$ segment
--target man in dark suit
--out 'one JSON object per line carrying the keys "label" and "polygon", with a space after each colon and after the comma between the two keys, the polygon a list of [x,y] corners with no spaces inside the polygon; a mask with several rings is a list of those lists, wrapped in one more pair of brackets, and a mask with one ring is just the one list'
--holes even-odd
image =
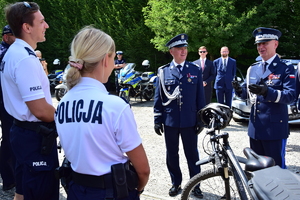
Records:
{"label": "man in dark suit", "polygon": [[212,85],[213,81],[215,78],[215,74],[216,74],[214,66],[212,61],[206,58],[206,57],[208,53],[207,49],[205,46],[201,46],[198,51],[200,57],[199,59],[194,61],[194,63],[198,65],[202,70],[202,75],[204,91],[205,95],[206,105],[210,103],[211,103],[212,93]]}
{"label": "man in dark suit", "polygon": [[287,105],[292,103],[295,99],[295,81],[294,68],[292,64],[281,60],[276,53],[279,42],[278,41],[281,35],[280,31],[276,29],[260,27],[254,30],[253,33],[258,52],[261,56],[262,60],[253,64],[248,68],[246,82],[241,86],[235,81],[232,83],[235,89],[237,95],[244,99],[248,98],[251,105],[250,119],[248,127],[248,135],[250,138],[250,147],[258,154],[272,157],[275,161],[276,165],[286,169],[285,162],[285,151],[286,141],[289,135],[288,114],[288,109]]}
{"label": "man in dark suit", "polygon": [[[199,155],[197,147],[197,135],[202,129],[202,125],[197,122],[197,112],[205,106],[204,91],[202,77],[202,71],[198,66],[191,62],[186,61],[187,53],[188,55],[187,44],[188,35],[184,34],[180,34],[170,40],[166,45],[169,49],[169,51],[173,58],[172,62],[163,66],[158,69],[158,76],[154,100],[154,128],[156,133],[161,136],[164,131],[167,154],[167,167],[171,177],[172,185],[171,189],[169,191],[169,196],[176,196],[181,189],[182,175],[179,164],[179,157],[178,153],[179,149],[179,136],[181,136],[183,146],[189,169],[190,178],[200,173],[200,166],[194,165],[199,159]],[[199,187],[194,189],[193,194],[200,198],[204,198]]]}
{"label": "man in dark suit", "polygon": [[233,90],[232,83],[236,73],[236,60],[227,56],[229,55],[229,51],[228,47],[224,46],[223,48],[222,46],[220,53],[221,53],[221,57],[213,61],[213,63],[215,67],[216,73],[216,77],[214,87],[215,90],[216,88],[216,94],[218,103],[221,103],[231,107]]}

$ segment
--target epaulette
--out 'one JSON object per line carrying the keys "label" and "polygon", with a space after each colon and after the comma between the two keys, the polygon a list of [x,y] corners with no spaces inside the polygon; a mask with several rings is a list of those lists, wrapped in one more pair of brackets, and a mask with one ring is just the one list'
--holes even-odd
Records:
{"label": "epaulette", "polygon": [[157,69],[162,69],[166,67],[170,66],[170,63],[167,64],[162,66]]}
{"label": "epaulette", "polygon": [[260,61],[256,62],[249,66],[253,66],[256,65],[260,63]]}
{"label": "epaulette", "polygon": [[293,65],[290,61],[286,60],[280,59],[280,62],[285,64],[288,65]]}
{"label": "epaulette", "polygon": [[29,48],[28,47],[24,47],[26,51],[27,51],[29,55],[33,55],[33,56],[37,57],[35,53]]}

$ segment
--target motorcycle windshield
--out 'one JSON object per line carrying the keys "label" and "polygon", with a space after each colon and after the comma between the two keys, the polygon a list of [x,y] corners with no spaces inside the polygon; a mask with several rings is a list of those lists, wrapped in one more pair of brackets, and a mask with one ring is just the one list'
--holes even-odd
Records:
{"label": "motorcycle windshield", "polygon": [[120,73],[121,77],[125,77],[126,75],[127,74],[135,68],[136,64],[134,63],[128,63],[125,67],[120,70]]}

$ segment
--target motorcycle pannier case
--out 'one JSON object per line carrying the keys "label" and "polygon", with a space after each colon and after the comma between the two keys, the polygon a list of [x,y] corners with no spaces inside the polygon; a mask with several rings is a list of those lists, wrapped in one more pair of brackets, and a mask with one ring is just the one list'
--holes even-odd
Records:
{"label": "motorcycle pannier case", "polygon": [[286,169],[283,169],[278,166],[268,168],[264,169],[253,172],[253,178],[249,181],[249,185],[255,193],[259,199],[264,200],[291,200],[300,199],[300,176]]}

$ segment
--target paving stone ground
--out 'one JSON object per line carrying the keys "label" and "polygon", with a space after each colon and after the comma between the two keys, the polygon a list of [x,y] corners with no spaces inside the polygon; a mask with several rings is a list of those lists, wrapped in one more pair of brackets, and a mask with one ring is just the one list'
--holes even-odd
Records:
{"label": "paving stone ground", "polygon": [[[134,113],[138,128],[138,130],[143,140],[143,145],[147,154],[151,169],[150,178],[144,192],[141,196],[141,200],[176,200],[180,198],[180,195],[173,197],[169,197],[168,191],[171,186],[170,179],[165,162],[165,145],[163,136],[156,135],[153,129],[153,101],[147,102],[141,102],[132,100],[132,109]],[[286,162],[289,170],[299,174],[300,170],[300,125],[291,125],[290,128],[291,134],[287,141]],[[239,156],[243,156],[242,152],[243,148],[249,146],[249,143],[247,133],[247,123],[239,123],[231,121],[229,126],[222,130],[228,132],[230,144],[234,152]],[[182,187],[188,182],[188,169],[181,143],[179,148],[180,160],[180,164],[183,175]],[[0,200],[13,200],[14,189],[6,192],[2,191],[2,181],[0,178]],[[202,141],[205,136],[203,132],[199,134],[198,143],[198,148],[200,153],[200,157],[204,157],[206,156],[203,150],[203,145]],[[61,186],[60,195],[60,200],[66,200],[66,194]],[[63,159],[63,152],[59,154],[60,163]],[[56,107],[57,103],[54,97],[53,102]],[[209,166],[203,166],[202,169],[204,169]]]}

